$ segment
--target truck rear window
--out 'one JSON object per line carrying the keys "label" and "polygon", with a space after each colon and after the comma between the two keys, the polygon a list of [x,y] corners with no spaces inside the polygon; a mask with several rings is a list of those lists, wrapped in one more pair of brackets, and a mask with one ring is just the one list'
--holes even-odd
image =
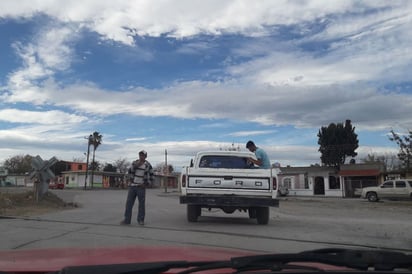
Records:
{"label": "truck rear window", "polygon": [[253,168],[253,164],[249,163],[248,162],[248,158],[244,157],[226,156],[217,156],[210,155],[206,156],[203,156],[200,161],[199,167],[202,168],[218,168],[239,169],[248,169]]}

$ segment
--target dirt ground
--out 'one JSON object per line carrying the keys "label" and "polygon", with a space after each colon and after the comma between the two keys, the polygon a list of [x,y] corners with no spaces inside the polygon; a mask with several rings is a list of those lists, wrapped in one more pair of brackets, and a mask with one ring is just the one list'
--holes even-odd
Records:
{"label": "dirt ground", "polygon": [[21,191],[5,191],[0,188],[0,216],[30,216],[39,215],[50,212],[68,209],[72,206],[66,204],[66,203],[54,194],[48,191],[41,200],[37,201],[35,197],[34,192],[29,190]]}

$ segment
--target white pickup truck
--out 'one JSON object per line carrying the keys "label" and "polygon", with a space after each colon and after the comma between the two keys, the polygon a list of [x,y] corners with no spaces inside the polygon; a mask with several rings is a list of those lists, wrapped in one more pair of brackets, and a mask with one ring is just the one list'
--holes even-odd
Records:
{"label": "white pickup truck", "polygon": [[210,209],[215,208],[220,208],[226,213],[231,214],[237,210],[248,212],[250,218],[256,218],[258,224],[267,224],[269,220],[269,207],[279,207],[279,202],[277,196],[277,175],[280,171],[276,168],[268,169],[260,169],[255,167],[248,161],[249,157],[255,158],[254,154],[249,152],[231,151],[205,151],[197,154],[194,160],[192,159],[190,166],[183,169],[180,182],[181,186],[180,204],[187,204],[187,218],[189,222],[196,222],[201,214],[202,208]]}

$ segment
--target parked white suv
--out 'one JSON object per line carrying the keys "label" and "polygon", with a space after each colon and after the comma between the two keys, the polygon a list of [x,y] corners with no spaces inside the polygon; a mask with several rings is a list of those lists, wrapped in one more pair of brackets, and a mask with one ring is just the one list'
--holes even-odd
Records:
{"label": "parked white suv", "polygon": [[374,187],[367,187],[362,189],[361,197],[367,199],[371,202],[375,202],[380,201],[378,200],[382,198],[395,199],[405,199],[407,198],[412,199],[412,179],[399,179],[397,180],[390,180],[383,182],[380,186]]}

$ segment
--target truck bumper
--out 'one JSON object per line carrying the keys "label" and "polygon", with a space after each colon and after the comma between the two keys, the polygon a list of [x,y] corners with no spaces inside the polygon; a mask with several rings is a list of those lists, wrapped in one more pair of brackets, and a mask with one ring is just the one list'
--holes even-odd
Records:
{"label": "truck bumper", "polygon": [[247,197],[241,197],[233,195],[188,195],[186,196],[180,196],[180,204],[190,204],[199,205],[207,207],[222,207],[227,206],[243,208],[252,207],[268,207],[266,206],[275,207],[279,207],[279,200],[270,198],[254,197],[253,196]]}

